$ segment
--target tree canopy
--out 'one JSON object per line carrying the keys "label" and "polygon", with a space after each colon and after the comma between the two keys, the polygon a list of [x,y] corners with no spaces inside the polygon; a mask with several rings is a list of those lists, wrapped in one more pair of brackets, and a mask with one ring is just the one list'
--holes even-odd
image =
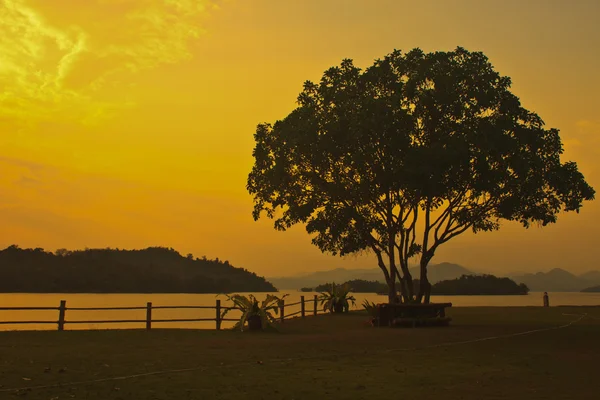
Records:
{"label": "tree canopy", "polygon": [[[496,72],[484,53],[457,48],[453,51],[426,53],[417,48],[405,54],[396,50],[363,71],[347,59],[338,66],[326,70],[319,84],[307,81],[298,98],[298,107],[282,120],[259,124],[255,134],[254,165],[249,175],[247,189],[254,198],[254,219],[263,214],[273,219],[276,229],[284,230],[298,223],[304,223],[313,243],[325,252],[343,255],[367,250],[374,252],[389,287],[391,302],[395,296],[398,279],[403,301],[429,301],[431,286],[427,279],[427,266],[439,246],[466,231],[479,232],[499,229],[501,220],[518,221],[525,227],[555,223],[559,211],[579,211],[584,200],[592,200],[595,192],[586,182],[573,161],[561,162],[563,150],[558,130],[546,127],[538,115],[524,108],[510,89],[511,79]],[[411,257],[420,257],[420,283],[417,291],[407,265]]]}

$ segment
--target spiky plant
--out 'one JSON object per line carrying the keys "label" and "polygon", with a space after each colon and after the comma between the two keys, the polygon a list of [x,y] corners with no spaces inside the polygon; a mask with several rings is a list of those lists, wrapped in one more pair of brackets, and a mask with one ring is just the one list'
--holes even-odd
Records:
{"label": "spiky plant", "polygon": [[378,312],[377,311],[377,305],[373,302],[368,301],[370,300],[365,299],[362,304],[363,307],[367,312],[370,316],[374,318],[377,317]]}
{"label": "spiky plant", "polygon": [[336,312],[348,312],[350,307],[350,302],[354,307],[356,300],[353,295],[349,295],[351,288],[347,283],[342,285],[337,285],[333,282],[326,292],[320,292],[319,299],[323,307],[323,311]]}
{"label": "spiky plant", "polygon": [[275,315],[278,315],[279,309],[279,304],[284,298],[288,296],[287,294],[281,297],[269,294],[265,297],[267,298],[261,302],[258,301],[255,296],[251,294],[247,296],[238,294],[225,296],[234,304],[234,308],[226,308],[221,314],[221,318],[224,318],[227,313],[233,309],[239,309],[242,313],[239,321],[234,325],[233,329],[239,329],[243,331],[245,325],[249,318],[256,316],[260,317],[262,329],[272,327],[276,321]]}

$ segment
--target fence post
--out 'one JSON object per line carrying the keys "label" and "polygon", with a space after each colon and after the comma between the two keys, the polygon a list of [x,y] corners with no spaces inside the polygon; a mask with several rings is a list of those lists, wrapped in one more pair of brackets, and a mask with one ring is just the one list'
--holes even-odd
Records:
{"label": "fence post", "polygon": [[284,321],[285,316],[284,312],[285,308],[285,300],[281,300],[279,304],[280,310],[280,320],[282,324]]}
{"label": "fence post", "polygon": [[60,303],[59,311],[58,328],[59,332],[64,330],[65,319],[66,307],[66,300],[61,300]]}
{"label": "fence post", "polygon": [[314,315],[316,316],[318,312],[318,300],[317,295],[314,295]]}
{"label": "fence post", "polygon": [[301,297],[301,317],[304,318],[305,316],[305,297],[303,294]]}
{"label": "fence post", "polygon": [[146,313],[146,329],[149,330],[151,329],[152,315],[152,302],[147,302]]}
{"label": "fence post", "polygon": [[218,299],[216,301],[216,329],[219,330],[221,329],[221,301],[222,300]]}

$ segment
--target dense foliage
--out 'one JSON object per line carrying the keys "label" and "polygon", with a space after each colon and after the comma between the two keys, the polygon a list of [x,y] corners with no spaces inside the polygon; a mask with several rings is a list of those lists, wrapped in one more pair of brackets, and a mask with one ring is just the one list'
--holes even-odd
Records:
{"label": "dense foliage", "polygon": [[0,292],[73,293],[209,293],[246,292],[272,292],[276,291],[272,284],[253,273],[241,268],[235,268],[227,261],[194,258],[190,255],[184,257],[172,249],[154,247],[141,250],[91,249],[74,251],[58,250],[55,254],[46,252],[42,249],[21,249],[14,245],[0,251]]}
{"label": "dense foliage", "polygon": [[[387,284],[375,281],[369,281],[360,279],[356,279],[345,282],[345,286],[347,284],[351,291],[355,293],[387,293],[388,288]],[[316,287],[314,291],[321,292],[325,291],[331,287],[331,283],[325,283]]]}
{"label": "dense foliage", "polygon": [[530,289],[524,284],[519,284],[508,278],[501,278],[491,275],[463,275],[462,277],[452,280],[447,280],[436,283],[432,287],[432,294],[439,295],[527,295]]}
{"label": "dense foliage", "polygon": [[[574,162],[561,159],[563,148],[558,130],[546,127],[541,117],[523,107],[518,97],[511,92],[511,78],[499,74],[483,53],[458,48],[453,51],[424,52],[418,48],[405,53],[394,51],[363,71],[348,60],[327,70],[319,83],[307,81],[298,98],[298,107],[282,120],[259,124],[255,132],[254,165],[248,177],[247,189],[254,199],[254,219],[264,215],[273,219],[275,229],[284,230],[303,223],[314,244],[323,252],[342,255],[365,251],[373,252],[388,284],[389,302],[395,301],[398,279],[403,302],[428,302],[431,290],[426,268],[440,246],[467,231],[474,233],[499,229],[501,220],[516,221],[525,227],[555,223],[561,211],[579,211],[584,201],[593,199],[595,193]],[[408,260],[417,257],[420,268],[420,285],[415,287]]]}

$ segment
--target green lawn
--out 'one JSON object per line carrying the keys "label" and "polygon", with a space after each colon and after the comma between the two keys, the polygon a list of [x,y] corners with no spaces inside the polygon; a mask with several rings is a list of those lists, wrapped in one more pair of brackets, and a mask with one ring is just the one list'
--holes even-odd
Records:
{"label": "green lawn", "polygon": [[[455,308],[448,311],[453,320],[448,328],[372,328],[365,325],[366,315],[358,313],[338,316],[325,315],[288,321],[280,328],[280,333],[243,333],[228,331],[154,330],[35,332],[0,332],[0,390],[23,387],[64,383],[61,387],[43,388],[17,392],[0,391],[0,398],[55,399],[158,399],[162,400],[199,399],[404,399],[599,399],[600,375],[597,368],[600,357],[600,307],[555,307],[547,308]],[[191,370],[72,385],[68,383],[187,368]],[[590,315],[566,328],[519,335],[514,333],[560,326],[575,320],[583,313]],[[495,339],[465,343],[472,340],[490,337]]]}

